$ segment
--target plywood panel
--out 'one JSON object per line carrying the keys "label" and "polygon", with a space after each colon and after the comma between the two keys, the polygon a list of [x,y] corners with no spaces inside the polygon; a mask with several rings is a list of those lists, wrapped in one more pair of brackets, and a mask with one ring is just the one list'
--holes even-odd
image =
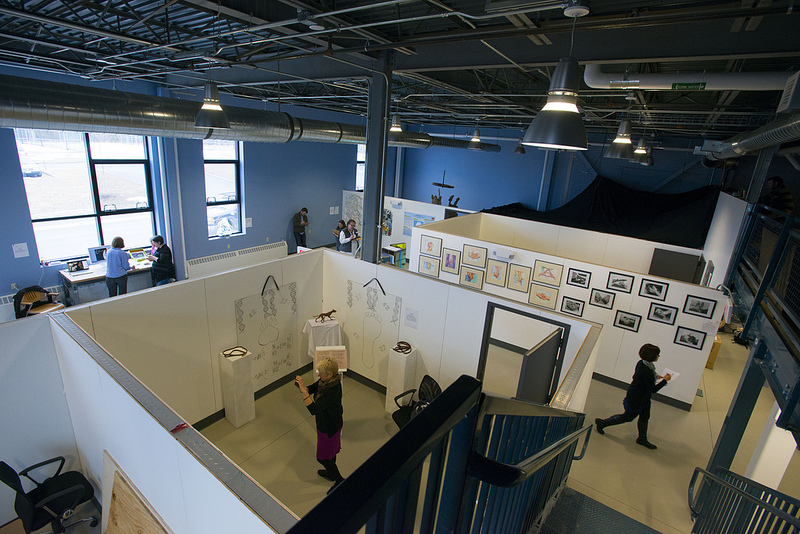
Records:
{"label": "plywood panel", "polygon": [[145,532],[149,534],[167,534],[172,532],[163,525],[144,498],[122,477],[118,470],[113,476],[113,485],[106,534],[133,534]]}

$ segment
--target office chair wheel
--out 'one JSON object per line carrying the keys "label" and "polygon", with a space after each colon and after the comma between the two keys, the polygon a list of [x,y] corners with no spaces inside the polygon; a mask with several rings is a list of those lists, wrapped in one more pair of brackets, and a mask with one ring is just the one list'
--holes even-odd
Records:
{"label": "office chair wheel", "polygon": [[94,517],[92,521],[90,523],[90,527],[95,527],[97,526],[99,522],[98,518]]}

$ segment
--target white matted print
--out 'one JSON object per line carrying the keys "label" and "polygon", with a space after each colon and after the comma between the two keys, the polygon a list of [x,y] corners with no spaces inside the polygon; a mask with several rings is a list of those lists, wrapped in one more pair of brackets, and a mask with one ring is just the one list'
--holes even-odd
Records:
{"label": "white matted print", "polygon": [[707,334],[704,332],[691,329],[685,327],[679,326],[676,331],[676,335],[674,341],[675,344],[686,346],[701,351]]}
{"label": "white matted print", "polygon": [[488,267],[486,277],[486,283],[502,287],[505,287],[508,270],[508,263],[492,259],[488,259]]}
{"label": "white matted print", "polygon": [[532,281],[535,282],[551,285],[557,287],[561,285],[561,279],[564,266],[540,260],[535,260]]}
{"label": "white matted print", "polygon": [[568,270],[566,282],[568,285],[572,285],[578,287],[588,289],[589,287],[591,276],[591,272],[570,268]]}
{"label": "white matted print", "polygon": [[436,238],[424,235],[421,235],[420,244],[420,253],[432,256],[441,257],[442,239],[440,238]]}
{"label": "white matted print", "polygon": [[531,284],[529,299],[529,303],[551,309],[555,309],[558,298],[559,290],[552,287],[534,283]]}
{"label": "white matted print", "polygon": [[465,244],[463,247],[462,264],[484,269],[486,267],[487,259],[487,249],[485,248]]}
{"label": "white matted print", "polygon": [[561,311],[566,313],[580,317],[582,316],[585,303],[584,301],[565,296],[562,298]]}
{"label": "white matted print", "polygon": [[531,272],[531,268],[530,267],[513,264],[510,263],[508,277],[507,288],[527,293],[529,288]]}
{"label": "white matted print", "polygon": [[451,249],[445,248],[443,250],[443,263],[441,269],[443,272],[447,272],[455,274],[459,273],[461,253],[462,252]]}
{"label": "white matted print", "polygon": [[419,260],[418,272],[425,275],[438,278],[439,274],[440,264],[440,259],[426,256],[420,255]]}
{"label": "white matted print", "polygon": [[484,275],[484,271],[463,265],[461,268],[459,279],[459,284],[476,289],[481,290],[483,286]]}

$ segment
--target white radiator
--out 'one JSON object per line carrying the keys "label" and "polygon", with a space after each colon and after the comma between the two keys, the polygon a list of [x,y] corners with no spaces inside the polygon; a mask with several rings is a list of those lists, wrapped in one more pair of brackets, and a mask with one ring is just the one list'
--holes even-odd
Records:
{"label": "white radiator", "polygon": [[186,275],[188,279],[203,277],[284,257],[288,255],[288,250],[286,241],[281,241],[255,247],[193,259],[187,261],[187,271]]}
{"label": "white radiator", "polygon": [[[0,296],[0,322],[5,322],[15,320],[15,314],[13,304],[14,294],[4,296]],[[43,288],[50,293],[57,293],[60,295],[54,299],[63,303],[63,295],[61,286],[51,286],[53,287]]]}

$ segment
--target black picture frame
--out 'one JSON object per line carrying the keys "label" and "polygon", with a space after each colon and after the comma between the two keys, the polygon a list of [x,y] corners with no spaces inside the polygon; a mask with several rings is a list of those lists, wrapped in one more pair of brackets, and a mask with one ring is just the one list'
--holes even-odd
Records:
{"label": "black picture frame", "polygon": [[561,312],[576,316],[581,317],[583,313],[585,305],[585,301],[566,296],[563,296],[561,304]]}
{"label": "black picture frame", "polygon": [[665,301],[669,285],[669,283],[643,278],[640,284],[639,295],[640,296],[651,299],[661,301]]}
{"label": "black picture frame", "polygon": [[639,315],[624,311],[618,309],[614,321],[613,326],[634,332],[638,332],[642,317]]}
{"label": "black picture frame", "polygon": [[681,326],[678,326],[674,340],[674,344],[684,346],[698,350],[702,350],[707,334],[704,332]]}
{"label": "black picture frame", "polygon": [[716,301],[713,300],[691,295],[688,294],[682,311],[687,314],[702,317],[709,319],[712,318],[716,305]]}
{"label": "black picture frame", "polygon": [[591,277],[591,272],[572,268],[569,268],[567,273],[566,284],[587,289],[589,288]]}
{"label": "black picture frame", "polygon": [[610,272],[608,278],[606,288],[615,291],[626,293],[631,293],[635,277],[634,276],[615,272]]}
{"label": "black picture frame", "polygon": [[593,288],[590,295],[589,304],[606,309],[613,309],[615,297],[615,293],[604,291],[600,289]]}
{"label": "black picture frame", "polygon": [[679,311],[678,308],[657,303],[657,302],[651,303],[647,318],[648,320],[670,325],[674,325]]}

